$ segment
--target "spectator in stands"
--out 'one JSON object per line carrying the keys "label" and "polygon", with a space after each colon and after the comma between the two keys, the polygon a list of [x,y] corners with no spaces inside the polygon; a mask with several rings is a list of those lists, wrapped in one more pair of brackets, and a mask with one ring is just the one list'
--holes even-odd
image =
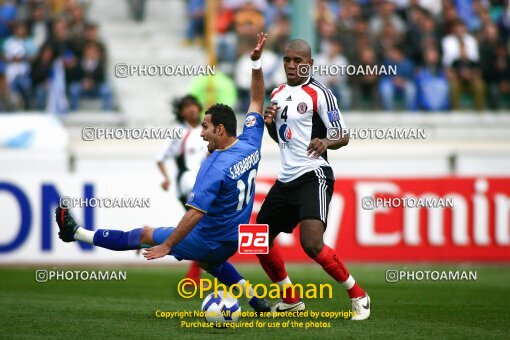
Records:
{"label": "spectator in stands", "polygon": [[113,108],[112,97],[112,93],[106,80],[105,67],[101,53],[100,47],[95,44],[91,43],[85,46],[82,60],[80,62],[77,69],[77,79],[69,84],[70,108],[72,110],[77,110],[79,106],[80,97],[98,98],[102,98],[102,106],[103,110],[110,110]]}
{"label": "spectator in stands", "polygon": [[509,97],[510,67],[510,62],[508,52],[504,44],[500,41],[498,31],[496,25],[491,23],[485,26],[480,45],[480,53],[481,67],[483,79],[486,85],[488,97],[488,104],[490,109],[498,109],[500,105],[500,99],[505,94]]}
{"label": "spectator in stands", "polygon": [[23,23],[17,23],[14,27],[14,35],[9,38],[5,41],[3,49],[6,62],[6,78],[9,90],[12,96],[12,101],[15,107],[22,107],[27,111],[30,106],[30,92],[31,88],[30,69],[30,64],[37,54],[37,49],[32,39],[27,34],[27,26]]}
{"label": "spectator in stands", "polygon": [[33,5],[33,6],[28,18],[27,23],[29,35],[33,37],[34,42],[38,49],[49,39],[49,32],[50,30],[49,19],[47,16],[46,9],[42,3],[37,3]]}
{"label": "spectator in stands", "polygon": [[429,13],[435,18],[439,17],[440,16],[443,9],[443,0],[418,0],[417,2],[419,7],[423,8],[425,10]]}
{"label": "spectator in stands", "polygon": [[48,92],[49,80],[52,70],[54,57],[53,50],[50,45],[43,45],[41,48],[37,57],[33,63],[31,69],[32,92],[35,97],[35,107],[37,110],[44,111],[46,108],[47,98]]}
{"label": "spectator in stands", "polygon": [[457,20],[455,24],[453,34],[450,34],[444,37],[441,42],[443,54],[443,65],[446,67],[450,67],[454,60],[460,59],[461,55],[461,44],[464,48],[465,52],[465,57],[472,62],[475,63],[479,61],[479,57],[478,44],[475,38],[466,31],[466,26],[461,20]]}
{"label": "spectator in stands", "polygon": [[253,37],[259,32],[263,31],[265,24],[265,20],[261,10],[259,9],[253,0],[246,1],[235,10],[234,19],[234,26],[237,37],[237,56],[241,56],[243,48],[248,45],[253,44]]}
{"label": "spectator in stands", "polygon": [[439,50],[440,46],[440,40],[435,21],[431,14],[425,11],[420,10],[419,13],[420,18],[417,22],[417,26],[410,30],[408,34],[406,50],[408,51],[408,55],[415,64],[424,64],[423,55],[424,57],[423,51],[430,49]]}
{"label": "spectator in stands", "polygon": [[14,1],[8,0],[0,0],[0,41],[5,39],[9,37],[12,33],[13,26],[14,26],[17,15],[17,9]]}
{"label": "spectator in stands", "polygon": [[288,18],[291,14],[291,7],[288,0],[275,0],[267,6],[264,14],[265,18],[266,26],[269,27],[276,25],[278,20],[282,18]]}
{"label": "spectator in stands", "polygon": [[216,32],[217,35],[216,40],[216,48],[218,60],[220,62],[226,62],[232,64],[235,62],[237,55],[237,36],[232,30],[234,14],[233,10],[225,5],[225,0],[218,0],[217,3]]}
{"label": "spectator in stands", "polygon": [[451,93],[452,108],[456,110],[460,109],[461,95],[464,93],[470,93],[474,98],[474,106],[476,110],[483,110],[485,103],[485,89],[479,64],[477,61],[473,61],[468,54],[468,50],[463,43],[460,43],[460,56],[453,61],[449,74]]}
{"label": "spectator in stands", "polygon": [[[338,104],[345,110],[350,108],[352,97],[352,92],[350,86],[349,86],[347,77],[345,73],[336,74],[324,75],[320,74],[313,76],[319,81],[330,89],[341,104]],[[323,52],[314,58],[314,65],[324,66],[333,65],[346,68],[349,63],[347,59],[343,54],[343,48],[341,44],[337,39],[330,42],[328,52]]]}
{"label": "spectator in stands", "polygon": [[462,22],[458,15],[456,8],[454,4],[448,1],[443,1],[443,14],[439,20],[438,29],[442,37],[453,34],[455,27],[459,21]]}
{"label": "spectator in stands", "polygon": [[85,15],[82,5],[77,4],[72,6],[70,10],[68,24],[69,34],[69,38],[74,47],[79,45],[83,46],[85,42],[85,31],[87,27],[87,23],[85,19]]}
{"label": "spectator in stands", "polygon": [[[494,84],[497,90],[495,91],[494,96],[498,100],[506,99],[507,105],[509,104],[510,98],[510,58],[508,50],[506,46],[507,45],[499,44],[497,48],[495,63],[497,71],[498,77],[496,84]],[[499,109],[499,103],[494,107]]]}
{"label": "spectator in stands", "polygon": [[395,29],[397,33],[403,35],[406,31],[406,25],[404,21],[395,13],[395,5],[393,2],[386,0],[381,0],[377,6],[377,14],[370,19],[369,24],[369,31],[371,36],[376,36],[378,33],[383,31],[384,26],[390,23]]}
{"label": "spectator in stands", "polygon": [[400,46],[404,41],[404,35],[399,33],[395,28],[391,22],[387,22],[381,30],[377,35],[373,37],[372,42],[373,40],[372,46],[373,46],[379,60],[383,60],[386,56],[387,52],[393,48],[393,46]]}
{"label": "spectator in stands", "polygon": [[408,59],[406,57],[401,49],[396,47],[390,47],[387,52],[386,57],[383,63],[387,70],[396,65],[397,75],[382,75],[379,84],[379,89],[384,111],[385,110],[394,110],[394,101],[397,96],[403,97],[405,104],[405,109],[409,111],[414,111],[416,108],[416,89],[414,81],[414,71],[412,62]]}
{"label": "spectator in stands", "polygon": [[272,38],[266,44],[266,49],[274,51],[283,51],[285,45],[290,39],[290,35],[291,31],[289,19],[284,16],[279,16],[276,20],[274,25],[269,30],[269,36]]}
{"label": "spectator in stands", "polygon": [[441,111],[449,109],[450,103],[449,83],[445,72],[441,65],[439,51],[431,48],[423,51],[424,57],[419,59],[424,59],[424,65],[418,69],[416,76],[417,102],[418,108],[422,110],[433,111]]}
{"label": "spectator in stands", "polygon": [[46,43],[51,46],[56,57],[60,57],[65,54],[69,55],[70,52],[75,55],[77,54],[69,37],[68,24],[64,18],[57,18],[53,23],[50,37]]}
{"label": "spectator in stands", "polygon": [[247,1],[236,10],[234,17],[234,22],[236,31],[239,36],[244,37],[251,37],[257,32],[262,32],[265,26],[265,20],[263,15],[261,11],[257,9],[253,1]]}
{"label": "spectator in stands", "polygon": [[354,33],[355,37],[354,44],[351,48],[351,53],[348,52],[349,50],[346,51],[346,56],[349,60],[353,61],[358,59],[359,55],[359,51],[363,50],[366,48],[372,49],[372,45],[368,33],[368,23],[364,20],[359,20],[356,25]]}
{"label": "spectator in stands", "polygon": [[186,32],[186,37],[185,44],[197,43],[201,44],[203,40],[204,30],[205,4],[205,0],[189,0],[187,4],[188,26]]}
{"label": "spectator in stands", "polygon": [[[359,22],[364,22],[361,16],[361,10],[359,5],[355,2],[349,1],[342,5],[339,14],[339,18],[336,24],[337,26],[337,38],[340,42],[342,46],[344,54],[348,60],[353,60],[356,54],[356,46],[357,44],[355,31],[357,26]],[[364,27],[366,28],[366,24]]]}
{"label": "spectator in stands", "polygon": [[83,53],[83,47],[90,44],[95,44],[101,51],[101,55],[105,64],[108,59],[108,52],[106,48],[106,44],[103,42],[99,36],[99,30],[97,24],[93,23],[88,23],[85,29],[84,38],[84,43],[82,49],[78,52],[81,56]]}
{"label": "spectator in stands", "polygon": [[506,44],[510,38],[510,1],[507,1],[506,7],[503,12],[498,21],[498,27],[501,34],[501,38]]}
{"label": "spectator in stands", "polygon": [[[367,107],[371,109],[375,109],[379,106],[378,87],[378,74],[365,73],[363,74],[356,74],[353,78],[353,104],[358,108],[369,106]],[[362,65],[364,67],[368,66],[371,68],[375,67],[378,63],[374,50],[369,45],[359,51],[356,59],[358,62],[358,66]]]}

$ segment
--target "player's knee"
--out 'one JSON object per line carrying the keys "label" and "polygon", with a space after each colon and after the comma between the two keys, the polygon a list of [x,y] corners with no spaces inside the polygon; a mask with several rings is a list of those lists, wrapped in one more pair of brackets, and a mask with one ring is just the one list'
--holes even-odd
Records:
{"label": "player's knee", "polygon": [[154,243],[152,239],[153,231],[154,229],[150,227],[146,226],[145,225],[142,229],[141,244],[144,244],[151,245]]}
{"label": "player's knee", "polygon": [[323,247],[323,242],[316,240],[305,240],[301,239],[301,245],[306,254],[311,258],[316,258],[318,254],[319,254]]}

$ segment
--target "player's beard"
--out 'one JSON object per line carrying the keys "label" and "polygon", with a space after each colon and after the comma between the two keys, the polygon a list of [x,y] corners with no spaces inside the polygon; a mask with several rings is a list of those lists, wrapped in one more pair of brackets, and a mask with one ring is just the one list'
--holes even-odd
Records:
{"label": "player's beard", "polygon": [[206,141],[208,141],[207,147],[210,154],[211,153],[216,150],[216,146],[217,144],[213,142],[214,141],[210,139]]}

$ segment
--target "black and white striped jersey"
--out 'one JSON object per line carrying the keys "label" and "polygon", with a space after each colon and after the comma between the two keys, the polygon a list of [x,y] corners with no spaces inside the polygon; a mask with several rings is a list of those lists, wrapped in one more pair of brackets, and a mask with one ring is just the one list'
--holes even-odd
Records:
{"label": "black and white striped jersey", "polygon": [[322,166],[329,166],[327,159],[327,152],[316,158],[307,155],[307,149],[312,139],[317,138],[326,138],[328,128],[345,129],[346,127],[336,99],[330,90],[311,77],[307,82],[301,85],[293,86],[282,84],[273,90],[270,101],[280,107],[275,120],[282,165],[278,177],[281,182],[289,182],[310,171],[317,169]]}

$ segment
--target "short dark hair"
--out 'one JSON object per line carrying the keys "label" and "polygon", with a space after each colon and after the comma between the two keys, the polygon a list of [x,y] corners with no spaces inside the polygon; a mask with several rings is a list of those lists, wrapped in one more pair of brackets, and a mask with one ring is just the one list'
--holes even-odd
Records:
{"label": "short dark hair", "polygon": [[229,136],[236,136],[237,125],[237,121],[236,116],[232,108],[227,105],[223,104],[214,104],[208,108],[205,112],[205,114],[210,114],[212,123],[215,128],[220,124],[224,126],[226,131]]}
{"label": "short dark hair", "polygon": [[178,122],[183,123],[184,119],[182,118],[181,113],[184,107],[191,104],[197,106],[200,112],[201,110],[202,112],[202,106],[196,97],[192,95],[189,94],[185,96],[175,99],[172,103],[173,108],[173,112],[175,115]]}

